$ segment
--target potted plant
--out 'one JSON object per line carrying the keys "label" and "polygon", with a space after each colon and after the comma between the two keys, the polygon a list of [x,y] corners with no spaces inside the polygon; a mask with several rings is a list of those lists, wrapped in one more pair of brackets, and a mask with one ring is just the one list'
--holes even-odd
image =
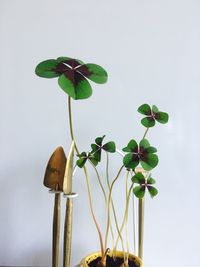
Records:
{"label": "potted plant", "polygon": [[[168,114],[159,110],[155,105],[151,106],[147,104],[141,105],[137,111],[144,116],[140,122],[145,128],[144,134],[138,143],[132,138],[121,151],[116,149],[115,141],[107,141],[105,135],[96,137],[87,151],[81,151],[75,138],[73,127],[71,101],[75,100],[88,99],[92,94],[92,89],[89,80],[98,84],[103,84],[107,82],[107,73],[101,66],[94,64],[85,64],[80,60],[67,57],[60,57],[56,59],[51,59],[43,61],[37,65],[35,72],[38,76],[45,78],[58,78],[59,87],[68,95],[68,104],[69,126],[72,144],[68,158],[62,148],[58,147],[50,158],[45,174],[44,185],[50,188],[55,194],[54,219],[53,228],[53,252],[52,263],[53,267],[58,267],[60,220],[60,193],[64,191],[64,195],[68,197],[66,210],[64,244],[64,255],[63,266],[70,267],[71,242],[72,222],[72,198],[77,195],[72,193],[72,181],[73,171],[76,166],[83,169],[86,180],[87,189],[91,214],[99,237],[100,251],[87,256],[82,262],[83,267],[109,267],[116,266],[125,267],[129,266],[134,267],[142,267],[143,234],[144,214],[144,199],[146,191],[150,192],[151,197],[155,197],[158,192],[154,185],[155,181],[152,177],[152,170],[158,165],[158,159],[156,147],[151,146],[147,138],[148,131],[158,122],[164,124],[168,122]],[[87,168],[88,163],[94,168],[106,207],[105,211],[106,217],[106,233],[103,235],[99,224],[96,217],[90,186],[89,176]],[[138,198],[138,256],[131,254],[129,248],[128,221],[130,197]],[[113,190],[121,174],[125,175],[126,187],[121,191],[125,193],[126,202],[121,225],[117,217],[117,212],[113,195]],[[117,151],[122,157],[122,163],[114,178],[110,179],[109,170],[109,164],[110,156]],[[106,153],[106,172],[103,178],[106,182],[106,189],[98,170],[98,165],[101,161],[102,157],[102,153]],[[121,242],[122,251],[118,251],[118,243]],[[110,236],[112,240],[112,246],[108,244]],[[133,235],[134,243],[136,237]],[[76,155],[76,161],[73,160]]]}

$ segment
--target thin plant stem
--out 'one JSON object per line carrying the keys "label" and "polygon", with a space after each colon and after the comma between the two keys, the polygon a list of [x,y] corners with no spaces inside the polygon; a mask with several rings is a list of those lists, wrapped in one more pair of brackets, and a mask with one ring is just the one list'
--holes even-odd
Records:
{"label": "thin plant stem", "polygon": [[[120,232],[118,222],[116,213],[113,200],[111,195],[111,203],[113,214],[114,219],[117,231],[120,237],[121,244],[123,252],[124,252],[124,246],[123,239]],[[106,178],[109,191],[110,193],[110,187],[112,186],[110,186],[108,166],[109,166],[109,158],[108,153],[106,153],[107,157],[106,158]],[[113,242],[113,253],[115,257],[116,250],[115,252],[114,250],[114,239]],[[111,234],[112,234],[112,230],[111,225],[110,223]]]}
{"label": "thin plant stem", "polygon": [[138,218],[138,234],[139,232],[138,239],[138,254],[139,258],[143,259],[142,258],[143,254],[143,244],[144,228],[144,198],[140,199],[139,200],[139,204],[138,211],[139,209]]}
{"label": "thin plant stem", "polygon": [[133,247],[134,249],[133,250],[135,256],[136,250],[136,231],[135,216],[135,198],[133,193],[132,203],[133,205],[133,238],[134,236],[133,241]]}
{"label": "thin plant stem", "polygon": [[149,128],[146,128],[145,132],[142,139],[144,139],[146,136],[148,132]]}
{"label": "thin plant stem", "polygon": [[[128,212],[130,197],[133,186],[133,184],[132,184],[129,189],[128,194],[128,196],[126,202],[126,208],[123,219],[122,224],[120,228],[120,232],[121,234],[124,227],[126,218],[126,213]],[[115,245],[115,250],[116,250],[118,243],[119,239],[119,235],[118,235]]]}
{"label": "thin plant stem", "polygon": [[[91,192],[90,187],[88,175],[86,167],[84,165],[84,171],[86,179],[87,188],[89,200],[90,209],[92,217],[96,227],[99,237],[99,238],[100,243],[102,258],[105,253],[105,249],[104,248],[102,234],[96,218],[93,207]],[[70,132],[72,141],[74,141],[75,145],[75,149],[77,154],[80,154],[75,141],[73,130],[72,118],[71,103],[71,97],[68,97],[68,108],[69,120]]]}
{"label": "thin plant stem", "polygon": [[122,166],[119,170],[116,177],[111,184],[109,194],[108,203],[107,218],[107,225],[106,229],[105,242],[105,248],[107,248],[108,239],[108,235],[110,226],[110,205],[112,193],[113,187],[115,183],[119,177],[122,170],[124,166]]}
{"label": "thin plant stem", "polygon": [[[126,237],[126,243],[127,251],[126,258],[126,262],[128,265],[129,251],[129,247],[128,232],[128,208],[126,208],[127,212],[126,213],[125,225]],[[129,203],[127,200],[128,200],[128,182],[129,172],[128,170],[126,177],[126,207]]]}
{"label": "thin plant stem", "polygon": [[[106,152],[106,177],[107,185],[110,193],[110,189],[109,174],[109,159],[108,152]],[[110,227],[112,239],[112,246],[114,249],[114,233],[111,221],[110,223]],[[111,203],[113,209],[114,207],[112,199],[112,196],[111,199]],[[115,220],[115,217],[114,218]],[[113,249],[112,250],[113,252]]]}
{"label": "thin plant stem", "polygon": [[98,171],[95,165],[90,161],[89,161],[94,169],[98,180],[98,182],[102,191],[104,198],[106,206],[107,206],[107,198],[105,190],[103,184],[102,184],[100,176]]}
{"label": "thin plant stem", "polygon": [[[139,198],[138,207],[138,255],[142,260],[143,252],[143,247],[144,231],[144,198],[140,199]],[[148,132],[149,128],[147,128],[144,134],[143,139],[145,138]]]}

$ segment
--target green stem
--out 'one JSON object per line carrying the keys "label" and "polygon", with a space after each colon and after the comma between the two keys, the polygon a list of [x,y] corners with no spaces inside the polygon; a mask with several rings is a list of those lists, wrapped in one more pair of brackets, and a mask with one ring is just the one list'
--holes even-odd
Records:
{"label": "green stem", "polygon": [[126,239],[126,245],[127,249],[126,262],[128,265],[129,251],[129,246],[128,231],[128,210],[127,205],[129,205],[128,198],[128,183],[129,171],[127,172],[126,181],[126,212],[127,210],[126,215],[125,223]]}
{"label": "green stem", "polygon": [[[120,228],[120,232],[121,234],[124,227],[126,218],[126,215],[128,212],[130,197],[133,186],[133,184],[132,184],[129,189],[128,194],[128,196],[126,202],[126,207],[123,219],[122,224]],[[115,245],[115,250],[116,250],[118,243],[119,239],[119,235],[118,235]]]}
{"label": "green stem", "polygon": [[146,136],[148,132],[149,128],[146,128],[145,132],[142,139],[144,139]]}
{"label": "green stem", "polygon": [[[87,187],[89,200],[90,209],[92,216],[94,222],[99,236],[101,250],[102,258],[105,253],[105,250],[103,244],[103,240],[101,231],[96,218],[93,207],[92,200],[91,192],[90,187],[88,175],[86,167],[84,165],[84,172],[85,174]],[[68,97],[68,106],[69,120],[70,132],[72,141],[74,141],[75,145],[75,149],[77,154],[80,154],[75,141],[73,130],[72,118],[71,103],[71,99],[72,98]]]}
{"label": "green stem", "polygon": [[[110,193],[110,189],[109,174],[109,159],[108,152],[106,152],[106,177],[107,185]],[[112,239],[112,248],[114,248],[114,233],[111,221],[110,223],[110,227]],[[111,200],[112,208],[114,207],[113,204],[112,197]],[[107,207],[108,209],[108,206]],[[115,217],[114,218],[115,220]],[[112,250],[113,252],[113,249]]]}
{"label": "green stem", "polygon": [[[120,232],[120,231],[119,227],[116,213],[113,200],[111,195],[111,203],[114,219],[117,231],[118,234],[120,239],[123,253],[125,252],[124,244],[122,236]],[[109,161],[108,152],[107,154],[106,168],[107,176],[107,182],[109,190],[110,193],[110,183],[108,173],[108,167]],[[116,256],[116,252],[114,244],[113,246],[113,253],[114,257]]]}
{"label": "green stem", "polygon": [[89,160],[90,163],[93,167],[95,171],[98,181],[99,184],[102,191],[104,198],[106,206],[107,204],[107,198],[105,190],[103,184],[102,184],[100,176],[98,171],[95,165],[90,161]]}
{"label": "green stem", "polygon": [[119,177],[122,170],[124,166],[122,166],[118,172],[117,176],[116,177],[111,184],[109,194],[108,203],[107,218],[107,225],[105,239],[105,248],[107,248],[108,239],[108,235],[110,226],[110,205],[112,193],[113,187],[115,183]]}
{"label": "green stem", "polygon": [[143,259],[142,258],[143,254],[143,244],[144,228],[144,198],[140,199],[139,198],[138,208],[139,212],[138,213],[138,254],[139,258]]}

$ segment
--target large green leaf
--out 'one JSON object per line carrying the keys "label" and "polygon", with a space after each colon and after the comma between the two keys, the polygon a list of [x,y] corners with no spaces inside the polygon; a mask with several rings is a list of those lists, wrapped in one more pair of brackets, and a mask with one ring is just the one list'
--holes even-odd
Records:
{"label": "large green leaf", "polygon": [[94,155],[90,155],[89,153],[89,159],[94,166],[97,166],[98,165],[98,161],[94,158]]}
{"label": "large green leaf", "polygon": [[146,147],[146,152],[149,153],[156,153],[157,151],[158,150],[154,147],[150,146],[147,148]]}
{"label": "large green leaf", "polygon": [[59,76],[59,75],[55,70],[57,66],[58,62],[56,60],[52,59],[48,60],[42,62],[37,65],[35,71],[36,75],[37,75],[44,78],[54,78]]}
{"label": "large green leaf", "polygon": [[114,142],[112,141],[109,142],[104,145],[103,144],[103,149],[107,151],[107,152],[114,153],[115,153],[116,150],[116,146]]}
{"label": "large green leaf", "polygon": [[105,137],[105,135],[101,136],[103,137],[97,137],[95,140],[96,144],[99,144],[97,145],[102,146],[102,142]]}
{"label": "large green leaf", "polygon": [[142,105],[138,108],[138,112],[145,115],[150,115],[151,113],[151,109],[149,105],[148,104],[144,104]]}
{"label": "large green leaf", "polygon": [[59,86],[63,89],[65,93],[66,93],[71,97],[74,99],[77,99],[76,91],[75,90],[74,85],[70,79],[65,76],[65,74],[63,74],[59,77],[58,82]]}
{"label": "large green leaf", "polygon": [[129,168],[134,170],[137,166],[139,163],[139,159],[135,157],[134,156],[132,153],[128,153],[128,154],[124,156],[123,161],[124,166],[129,169]]}
{"label": "large green leaf", "polygon": [[136,173],[132,178],[132,182],[135,183],[142,184],[140,183],[145,183],[145,179],[144,175],[140,172]]}
{"label": "large green leaf", "polygon": [[158,163],[159,159],[158,161],[158,156],[154,154],[148,154],[147,159],[146,157],[145,161],[141,161],[141,164],[145,171],[146,170],[148,171],[156,167]]}
{"label": "large green leaf", "polygon": [[152,198],[156,196],[158,193],[158,191],[155,187],[151,186],[147,186],[149,192]]}
{"label": "large green leaf", "polygon": [[145,187],[137,186],[133,188],[133,192],[136,197],[140,198],[140,199],[144,197],[145,193]]}
{"label": "large green leaf", "polygon": [[155,124],[155,119],[151,117],[146,117],[141,120],[141,124],[147,128],[150,128],[154,126]]}
{"label": "large green leaf", "polygon": [[75,86],[75,99],[85,99],[89,98],[92,94],[92,89],[88,81],[83,77],[80,76],[82,75],[77,74],[76,75],[78,78],[78,80]]}
{"label": "large green leaf", "polygon": [[63,63],[67,63],[71,61],[69,60],[74,60],[80,64],[80,65],[84,64],[84,62],[78,59],[73,59],[69,57],[59,57],[58,56],[57,61]]}
{"label": "large green leaf", "polygon": [[153,105],[152,108],[153,113],[155,114],[160,111],[159,110],[157,107],[157,106]]}
{"label": "large green leaf", "polygon": [[147,180],[147,184],[155,184],[156,181],[154,181],[156,180],[152,178],[151,175],[150,175]]}
{"label": "large green leaf", "polygon": [[168,114],[164,112],[160,112],[156,113],[156,116],[155,117],[157,121],[163,124],[167,123],[169,118]]}
{"label": "large green leaf", "polygon": [[145,149],[150,147],[150,144],[147,139],[142,139],[139,144],[139,147],[141,147]]}
{"label": "large green leaf", "polygon": [[134,151],[138,150],[138,145],[136,141],[132,139],[133,140],[130,140],[127,146],[128,147],[123,148],[122,150],[125,152],[136,152]]}
{"label": "large green leaf", "polygon": [[90,64],[85,64],[77,68],[77,72],[78,71],[83,75],[94,82],[100,84],[106,83],[107,81],[108,76],[106,71],[100,66],[96,64],[88,63]]}

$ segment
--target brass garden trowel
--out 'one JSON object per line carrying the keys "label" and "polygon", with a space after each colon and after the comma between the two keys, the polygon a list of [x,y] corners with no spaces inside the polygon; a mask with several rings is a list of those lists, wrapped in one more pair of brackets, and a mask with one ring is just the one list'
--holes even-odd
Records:
{"label": "brass garden trowel", "polygon": [[44,185],[50,189],[49,193],[50,192],[55,194],[54,204],[53,223],[53,230],[52,251],[52,267],[58,267],[59,255],[59,248],[60,226],[60,194],[63,190],[63,183],[66,165],[67,159],[65,155],[64,151],[62,147],[58,147],[53,153],[48,162],[44,178]]}

